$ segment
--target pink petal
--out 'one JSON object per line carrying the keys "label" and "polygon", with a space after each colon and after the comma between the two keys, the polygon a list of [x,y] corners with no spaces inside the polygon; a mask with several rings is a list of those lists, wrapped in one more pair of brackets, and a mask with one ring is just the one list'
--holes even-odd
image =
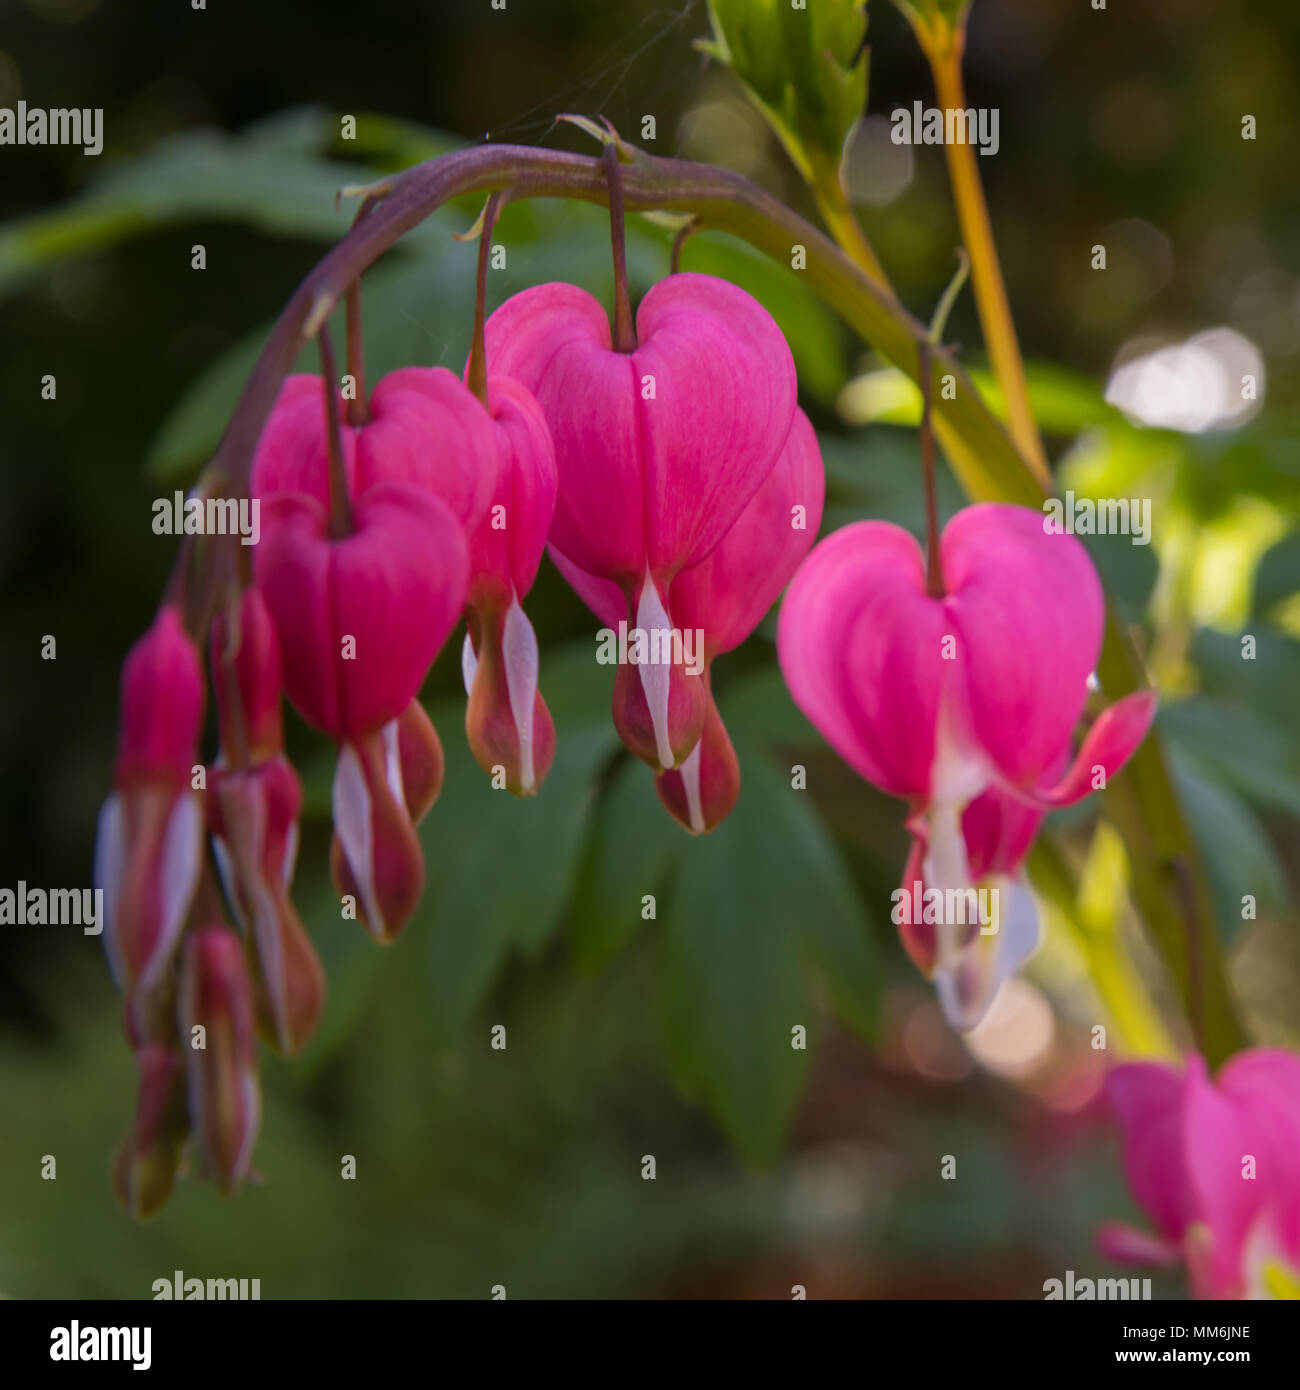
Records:
{"label": "pink petal", "polygon": [[571,588],[605,626],[617,631],[619,623],[627,620],[628,604],[624,591],[618,584],[585,571],[563,554],[552,544],[549,549],[552,561]]}
{"label": "pink petal", "polygon": [[1031,795],[1037,805],[1048,807],[1071,805],[1092,792],[1098,769],[1104,774],[1103,786],[1122,769],[1144,739],[1152,723],[1158,702],[1158,693],[1152,689],[1129,694],[1103,711],[1089,731],[1079,752],[1064,778],[1054,786],[1038,786]]}
{"label": "pink petal", "polygon": [[[276,496],[264,507],[264,532],[255,561],[257,582],[274,617],[283,653],[286,691],[305,719],[339,739],[358,738],[397,717],[417,692],[434,657],[458,620],[468,582],[468,552],[462,529],[444,504],[410,484],[378,483],[353,502],[354,532],[337,540],[327,535],[325,510],[310,499],[295,495]],[[344,638],[354,638],[355,656],[344,655]]]}
{"label": "pink petal", "polygon": [[629,355],[612,351],[608,316],[595,299],[571,285],[543,285],[516,295],[493,314],[487,325],[487,354],[496,372],[515,378],[534,392],[552,428],[560,483],[552,537],[558,549],[586,571],[616,580],[630,592],[648,569],[665,586],[679,570],[698,562],[717,545],[771,470],[787,438],[795,406],[794,363],[780,330],[760,304],[734,285],[705,275],[677,274],[655,284],[642,301],[637,314],[638,348]]}
{"label": "pink petal", "polygon": [[1184,1106],[1186,1084],[1182,1075],[1172,1067],[1151,1063],[1131,1063],[1114,1068],[1106,1080],[1107,1094],[1122,1132],[1124,1164],[1133,1198],[1154,1221],[1161,1235],[1171,1243],[1179,1244],[1187,1228],[1198,1215],[1186,1168]]}
{"label": "pink petal", "polygon": [[[682,627],[704,630],[710,656],[733,649],[749,636],[775,602],[815,539],[821,522],[826,480],[815,432],[803,411],[797,410],[786,446],[765,481],[717,547],[701,562],[681,572],[673,582],[669,598],[675,618]],[[802,508],[800,529],[793,525],[796,506]]]}
{"label": "pink petal", "polygon": [[405,367],[388,374],[374,387],[369,405],[370,421],[356,432],[356,492],[394,481],[414,484],[443,501],[469,535],[484,517],[498,480],[497,438],[482,403],[455,374],[445,368]]}
{"label": "pink petal", "polygon": [[1087,681],[1100,651],[1105,604],[1099,579],[1083,546],[1070,534],[1045,532],[1042,512],[988,502],[964,509],[951,520],[941,539],[942,572],[949,595],[947,604],[960,630],[959,653],[972,732],[1009,782],[1022,787],[1034,786],[1066,742],[1084,706]]}
{"label": "pink petal", "polygon": [[838,753],[866,779],[896,796],[924,799],[929,793],[941,696],[957,663],[943,659],[944,640],[955,628],[943,604],[924,594],[924,560],[913,536],[888,522],[866,521],[842,528],[815,547],[798,571],[784,599],[778,626],[778,651],[782,670],[793,699]]}
{"label": "pink petal", "polygon": [[512,594],[522,599],[533,585],[555,511],[558,481],[553,442],[547,422],[536,400],[526,388],[510,378],[492,376],[488,384],[491,420],[499,469],[494,493],[470,543],[471,579],[469,602],[482,607],[486,602],[509,603]]}
{"label": "pink petal", "polygon": [[1027,855],[1045,814],[995,787],[990,787],[969,803],[962,816],[962,826],[972,878],[976,881],[995,873],[1010,874],[1015,872]]}
{"label": "pink petal", "polygon": [[[327,440],[325,424],[325,386],[322,376],[299,373],[286,378],[258,442],[251,473],[250,495],[263,500],[279,492],[303,493],[316,499],[324,507],[328,507],[329,497]],[[344,465],[350,493],[355,491],[356,430],[344,423],[341,431]]]}

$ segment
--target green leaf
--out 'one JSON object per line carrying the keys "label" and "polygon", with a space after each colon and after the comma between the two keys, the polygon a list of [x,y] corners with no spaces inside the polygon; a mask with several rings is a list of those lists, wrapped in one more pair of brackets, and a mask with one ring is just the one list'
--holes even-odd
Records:
{"label": "green leaf", "polygon": [[586,969],[601,967],[621,951],[644,924],[642,917],[642,895],[660,894],[667,879],[691,844],[687,833],[660,803],[654,787],[653,773],[636,759],[628,758],[622,762],[595,813],[574,888],[574,902],[569,921],[569,940],[577,962]]}
{"label": "green leaf", "polygon": [[1261,558],[1255,574],[1251,616],[1259,618],[1274,606],[1300,592],[1300,530],[1285,536],[1274,544]]}
{"label": "green leaf", "polygon": [[1209,769],[1217,780],[1259,806],[1279,810],[1300,818],[1300,741],[1290,729],[1282,728],[1243,706],[1214,698],[1194,697],[1167,703],[1160,711],[1160,726],[1174,743]]}
{"label": "green leaf", "polygon": [[[365,276],[363,294],[367,379],[370,387],[387,372],[403,365],[437,363],[458,371],[467,351],[473,308],[473,281],[463,271],[472,250],[446,238],[450,247],[459,247],[462,254],[398,255],[393,262],[378,267]],[[145,464],[149,472],[161,481],[188,477],[210,457],[218,442],[249,372],[269,332],[269,323],[243,338],[196,378],[165,419]],[[294,371],[319,373],[319,350],[313,342],[301,349]],[[344,336],[344,311],[340,307],[330,321],[337,342]],[[443,335],[452,331],[452,342]]]}
{"label": "green leaf", "polygon": [[[917,437],[881,428],[870,428],[847,435],[821,434],[819,438],[828,485],[822,531],[828,532],[856,519],[877,518],[893,521],[921,539],[925,533],[925,503]],[[963,495],[948,469],[939,469],[936,476],[940,517],[949,517],[965,504]]]}
{"label": "green leaf", "polygon": [[[1120,412],[1106,402],[1098,384],[1083,374],[1045,361],[1026,362],[1027,386],[1036,421],[1045,434],[1071,437],[1088,427],[1101,427],[1138,433]],[[921,392],[910,376],[896,367],[871,369],[845,383],[836,404],[843,419],[852,424],[886,423],[914,427],[920,423]],[[994,374],[984,368],[969,368],[969,374],[990,410],[1001,420],[1007,420],[1005,395]]]}
{"label": "green leaf", "polygon": [[1254,898],[1258,912],[1283,910],[1290,903],[1286,875],[1266,831],[1246,805],[1237,796],[1211,777],[1200,759],[1176,747],[1170,750],[1170,767],[1194,837],[1204,858],[1216,913],[1216,929],[1223,944],[1231,943],[1242,923],[1242,900],[1247,894]]}
{"label": "green leaf", "polygon": [[452,1036],[478,1004],[512,948],[534,958],[562,923],[597,778],[617,741],[608,716],[609,682],[600,680],[590,647],[584,645],[546,656],[540,678],[558,731],[555,761],[537,797],[522,800],[495,788],[470,754],[463,735],[464,702],[447,703],[433,712],[447,756],[444,792],[419,829],[428,868],[428,888],[407,933],[427,922],[430,972],[435,1017],[441,1034]]}
{"label": "green leaf", "polygon": [[321,110],[290,112],[231,137],[211,130],[189,131],[160,142],[146,154],[109,169],[82,196],[65,205],[12,223],[0,230],[0,294],[16,288],[32,274],[63,257],[115,244],[131,235],[174,222],[210,218],[243,222],[272,234],[334,239],[347,230],[353,210],[334,206],[339,188],[365,174],[359,165],[324,160],[320,154],[331,138],[335,123]]}
{"label": "green leaf", "polygon": [[671,896],[659,906],[665,1026],[674,1071],[687,1089],[705,1100],[740,1153],[753,1166],[769,1164],[779,1152],[806,1070],[807,1052],[792,1047],[793,1028],[803,1026],[810,1046],[817,1040],[819,1012],[802,965],[812,960],[824,974],[837,1008],[852,1025],[869,1032],[874,1016],[875,978],[867,936],[853,889],[807,797],[771,770],[752,749],[738,747],[745,789],[733,813],[718,829],[688,846]]}
{"label": "green leaf", "polygon": [[[1203,689],[1248,706],[1282,729],[1295,725],[1296,690],[1300,688],[1300,643],[1280,633],[1261,627],[1250,633],[1232,634],[1203,628],[1195,631],[1189,657],[1201,676]],[[1245,638],[1252,639],[1248,648]]]}
{"label": "green leaf", "polygon": [[810,745],[821,746],[821,737],[793,702],[779,668],[773,664],[755,673],[748,673],[736,680],[717,684],[718,700],[728,731],[734,740],[754,747],[769,748],[774,744],[795,746]]}

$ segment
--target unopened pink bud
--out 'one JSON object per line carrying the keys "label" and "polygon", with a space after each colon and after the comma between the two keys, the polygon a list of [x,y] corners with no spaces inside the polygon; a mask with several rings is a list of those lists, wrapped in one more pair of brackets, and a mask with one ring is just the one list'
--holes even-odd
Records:
{"label": "unopened pink bud", "polygon": [[251,984],[239,935],[223,924],[212,924],[190,932],[184,944],[178,1012],[187,1064],[191,1118],[208,1174],[222,1191],[227,1191],[248,1175],[260,1119],[261,1101],[256,1062],[256,1030]]}
{"label": "unopened pink bud", "polygon": [[179,790],[145,783],[110,796],[100,813],[96,845],[94,876],[96,887],[104,891],[104,943],[118,984],[125,989],[149,992],[160,982],[173,955],[197,885],[203,854],[203,809],[197,797],[187,786]]}
{"label": "unopened pink bud", "polygon": [[297,850],[301,788],[296,774],[281,756],[244,771],[212,768],[208,809],[215,849],[228,897],[247,936],[259,1028],[269,1044],[287,1056],[300,1050],[314,1029],[324,1005],[326,986],[324,969],[294,909],[288,891]]}
{"label": "unopened pink bud", "polygon": [[190,778],[203,719],[203,682],[199,655],[184,629],[177,609],[168,605],[160,610],[151,627],[137,642],[127,657],[121,680],[121,707],[116,779],[119,788],[147,780],[161,780],[173,786]]}
{"label": "unopened pink bud", "polygon": [[263,596],[255,587],[244,590],[233,609],[219,609],[212,626],[210,648],[221,745],[228,753],[241,748],[253,764],[276,756],[282,747],[281,668],[278,638]]}
{"label": "unopened pink bud", "polygon": [[471,578],[468,601],[472,607],[505,606],[514,598],[522,601],[533,585],[555,511],[558,479],[553,442],[544,415],[531,393],[516,380],[493,376],[488,383],[490,413],[498,463],[496,487],[484,516],[470,539]]}

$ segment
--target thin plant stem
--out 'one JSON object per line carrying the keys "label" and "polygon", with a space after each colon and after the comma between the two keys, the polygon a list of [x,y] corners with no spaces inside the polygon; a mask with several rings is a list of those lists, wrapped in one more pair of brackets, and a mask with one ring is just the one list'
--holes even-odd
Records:
{"label": "thin plant stem", "polygon": [[[1038,481],[1048,490],[1053,486],[1046,456],[1029,399],[1026,376],[977,165],[975,146],[962,142],[949,142],[944,145],[963,240],[971,259],[973,285],[981,326],[994,370],[1007,402],[1010,435]],[[925,45],[941,109],[965,109],[966,103],[961,67],[963,43],[958,39],[947,46]]]}
{"label": "thin plant stem", "polygon": [[328,323],[322,322],[317,332],[324,382],[324,404],[329,461],[329,499],[330,503],[329,532],[335,539],[352,533],[353,524],[342,443],[339,393],[336,362]]}
{"label": "thin plant stem", "polygon": [[940,537],[938,514],[936,474],[931,406],[932,394],[932,358],[930,345],[926,342],[920,346],[920,383],[922,398],[922,412],[919,430],[925,498],[927,534],[927,592],[930,597],[943,598],[945,591],[940,563],[939,544]]}
{"label": "thin plant stem", "polygon": [[491,237],[500,211],[507,195],[499,191],[492,194],[484,209],[478,247],[475,315],[471,350],[467,370],[467,384],[485,407],[489,408],[485,337],[486,303],[486,284],[491,245]]}
{"label": "thin plant stem", "polygon": [[604,147],[602,158],[608,184],[611,233],[615,283],[614,349],[627,354],[636,350],[637,343],[628,290],[626,268],[623,183],[617,142],[612,141]]}

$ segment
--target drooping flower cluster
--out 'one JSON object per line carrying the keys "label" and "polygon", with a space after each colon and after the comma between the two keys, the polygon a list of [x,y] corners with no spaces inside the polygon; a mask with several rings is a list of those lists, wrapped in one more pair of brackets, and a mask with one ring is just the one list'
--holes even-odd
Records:
{"label": "drooping flower cluster", "polygon": [[[536,570],[554,503],[554,466],[547,426],[519,383],[494,378],[491,412],[445,369],[406,369],[378,383],[362,425],[343,424],[321,378],[292,376],[282,388],[252,462],[250,491],[264,509],[251,586],[220,586],[209,642],[221,749],[210,767],[199,756],[205,689],[197,646],[177,605],[167,604],[128,658],[123,678],[117,788],[101,815],[95,878],[105,892],[107,950],[126,997],[126,1031],[139,1065],[137,1120],[116,1162],[116,1186],[128,1210],[146,1215],[167,1198],[191,1135],[204,1173],[225,1191],[249,1174],[260,1112],[255,1037],[287,1056],[305,1045],[325,1006],[325,972],[289,895],[297,851],[301,785],[282,748],[281,690],[305,719],[338,742],[331,866],[345,909],[381,941],[392,940],[415,909],[424,883],[424,859],[415,827],[439,794],[443,773],[442,745],[416,693],[468,601],[474,629],[491,653],[469,716],[471,741],[481,762],[505,762],[512,791],[535,791],[549,764],[555,737],[536,686],[536,644],[518,603]],[[520,671],[534,698],[515,718]]]}
{"label": "drooping flower cluster", "polygon": [[[781,665],[792,696],[841,757],[873,785],[908,802],[913,845],[904,876],[903,944],[923,972],[933,977],[948,1020],[960,1030],[975,1027],[1001,985],[1038,943],[1038,918],[1021,869],[1045,811],[1077,801],[1118,772],[1143,739],[1155,711],[1154,692],[1131,694],[1102,712],[1073,758],[1072,739],[1101,647],[1104,613],[1102,588],[1085,550],[1073,536],[1045,531],[1042,514],[1009,505],[981,504],[959,511],[942,533],[938,558],[942,592],[928,592],[925,557],[911,534],[887,522],[867,521],[845,527],[817,546],[796,575],[782,609],[777,642]],[[979,885],[996,891],[996,920],[985,924],[936,908]],[[934,902],[935,913],[910,908]]]}
{"label": "drooping flower cluster", "polygon": [[[330,869],[345,911],[382,943],[394,940],[417,907],[426,877],[418,826],[441,791],[443,747],[417,693],[463,613],[467,742],[494,785],[522,797],[538,793],[556,754],[556,729],[540,689],[538,640],[523,607],[545,551],[603,624],[639,638],[614,675],[613,722],[627,748],[652,768],[661,803],[692,834],[713,831],[737,803],[741,769],[713,696],[712,661],[748,638],[796,572],[779,625],[779,657],[794,700],[865,778],[910,802],[906,888],[956,890],[991,884],[1008,906],[992,934],[919,912],[902,923],[905,948],[936,984],[953,1025],[970,1028],[1037,940],[1037,916],[1021,868],[1047,807],[1076,800],[1121,766],[1147,731],[1155,697],[1135,695],[1102,713],[1072,762],[1071,742],[1101,641],[1102,591],[1089,561],[1073,537],[1046,534],[1039,515],[1004,506],[971,507],[951,522],[929,578],[915,540],[883,522],[848,527],[808,553],[822,521],[824,479],[815,431],[797,406],[794,359],[775,320],[743,290],[711,276],[675,273],[651,288],[632,319],[615,220],[616,319],[574,285],[546,284],[512,297],[484,323],[484,231],[474,345],[464,380],[441,368],[406,367],[387,376],[345,416],[342,392],[321,376],[285,380],[250,463],[249,493],[263,509],[252,569],[205,552],[204,583],[181,586],[126,662],[116,789],[101,817],[96,876],[106,895],[107,938],[141,1081],[135,1123],[117,1159],[117,1189],[132,1212],[148,1213],[165,1200],[191,1139],[205,1173],[225,1191],[249,1175],[260,1116],[256,1037],[286,1056],[306,1045],[325,1007],[325,972],[291,900],[302,786],[284,751],[280,696],[337,745]],[[199,753],[205,693],[199,654],[207,614],[220,751],[206,768]]]}
{"label": "drooping flower cluster", "polygon": [[325,1005],[326,975],[291,900],[302,789],[283,751],[282,692],[306,722],[337,742],[330,867],[345,910],[381,941],[393,941],[416,907],[425,879],[418,825],[442,787],[443,749],[417,691],[463,611],[467,740],[494,784],[522,796],[537,793],[555,756],[555,729],[539,687],[538,641],[522,606],[546,548],[598,612],[670,635],[671,613],[704,636],[697,666],[681,656],[618,671],[613,718],[627,745],[654,767],[663,804],[692,832],[713,829],[736,802],[740,770],[711,696],[710,663],[758,625],[819,528],[824,483],[814,431],[795,405],[794,366],[780,329],[748,294],[709,276],[673,275],[644,298],[635,350],[614,350],[604,311],[574,286],[546,285],[505,303],[477,342],[482,397],[445,369],[404,368],[387,376],[348,419],[340,393],[318,376],[292,376],[283,383],[251,463],[249,491],[262,510],[250,585],[237,582],[238,565],[212,566],[210,654],[221,747],[210,767],[199,756],[205,690],[197,646],[179,606],[168,604],[126,664],[116,792],[103,811],[96,872],[107,898],[109,952],[127,997],[127,1032],[141,1072],[137,1119],[118,1161],[118,1189],[131,1211],[144,1215],[165,1200],[191,1138],[205,1173],[225,1191],[249,1174],[260,1113],[256,1036],[286,1056],[305,1046]]}
{"label": "drooping flower cluster", "polygon": [[1132,1194],[1156,1227],[1154,1235],[1116,1222],[1103,1228],[1098,1240],[1103,1251],[1120,1262],[1186,1268],[1194,1297],[1300,1299],[1300,1178],[1295,1161],[1300,1149],[1300,1056],[1277,1048],[1254,1048],[1232,1057],[1212,1082],[1202,1057],[1193,1054],[1182,1069],[1153,1063],[1129,1063],[1112,1070],[1106,1086],[1122,1134],[1124,1164]]}

